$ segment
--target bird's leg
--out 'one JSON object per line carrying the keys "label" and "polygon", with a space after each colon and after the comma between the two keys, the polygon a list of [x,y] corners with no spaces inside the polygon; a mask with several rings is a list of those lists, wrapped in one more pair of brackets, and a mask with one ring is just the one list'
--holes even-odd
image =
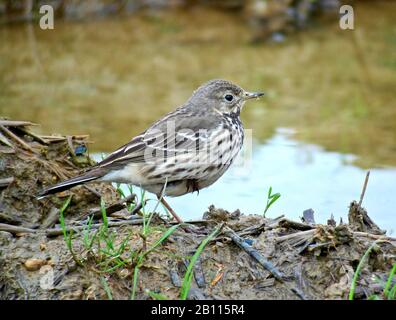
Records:
{"label": "bird's leg", "polygon": [[[158,196],[158,200],[159,198],[161,202],[173,216],[177,221],[178,223],[182,224],[183,222],[181,219],[170,206],[165,200],[163,197]],[[192,226],[186,226],[182,227],[185,231],[189,233],[204,234],[201,230],[193,229],[196,227],[191,225]]]}
{"label": "bird's leg", "polygon": [[157,196],[158,198],[161,202],[172,215],[178,223],[183,223],[182,219],[176,214],[176,213],[165,200],[163,197]]}

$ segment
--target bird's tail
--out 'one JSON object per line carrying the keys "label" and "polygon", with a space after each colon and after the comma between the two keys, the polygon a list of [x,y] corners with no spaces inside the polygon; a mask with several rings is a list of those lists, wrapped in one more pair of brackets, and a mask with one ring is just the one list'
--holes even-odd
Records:
{"label": "bird's tail", "polygon": [[51,194],[52,194],[67,190],[75,186],[91,181],[98,179],[101,175],[96,175],[91,172],[66,180],[58,184],[45,189],[37,196],[37,199],[41,199]]}

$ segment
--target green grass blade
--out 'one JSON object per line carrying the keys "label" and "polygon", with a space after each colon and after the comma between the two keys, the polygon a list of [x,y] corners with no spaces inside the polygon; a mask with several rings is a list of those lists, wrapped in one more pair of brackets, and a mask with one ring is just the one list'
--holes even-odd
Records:
{"label": "green grass blade", "polygon": [[[92,216],[88,218],[88,221],[86,226],[84,229],[83,240],[85,248],[88,250],[90,249],[93,241],[91,241],[89,235],[92,229],[93,218],[93,214]],[[93,238],[95,235],[95,234],[91,237]]]}
{"label": "green grass blade", "polygon": [[142,254],[145,256],[154,250],[160,245],[162,244],[162,242],[166,240],[180,225],[181,224],[176,224],[178,225],[175,225],[170,228],[155,242],[153,246],[144,253]]}
{"label": "green grass blade", "polygon": [[390,300],[395,300],[396,298],[396,283],[390,291],[387,298]]}
{"label": "green grass blade", "polygon": [[349,295],[349,300],[353,300],[354,299],[354,295],[355,293],[357,280],[365,262],[371,252],[376,245],[383,240],[379,239],[375,241],[374,241],[370,247],[368,248],[359,262],[359,263],[354,274],[353,280],[352,281],[350,290]]}
{"label": "green grass blade", "polygon": [[137,285],[138,277],[139,267],[137,266],[136,265],[134,269],[133,282],[133,287],[131,295],[131,300],[135,300]]}
{"label": "green grass blade", "polygon": [[125,198],[126,197],[124,192],[123,191],[121,187],[121,184],[120,183],[116,183],[116,190],[118,194],[119,194],[121,198]]}
{"label": "green grass blade", "polygon": [[101,198],[100,204],[102,216],[103,224],[106,231],[108,228],[108,221],[107,217],[106,208],[105,202],[103,198]]}
{"label": "green grass blade", "polygon": [[390,289],[393,278],[396,272],[396,262],[393,266],[389,276],[386,283],[384,290],[384,296],[388,298],[389,298]]}
{"label": "green grass blade", "polygon": [[210,241],[216,237],[222,226],[218,226],[211,234],[202,241],[197,250],[191,259],[189,265],[188,265],[186,273],[183,280],[180,297],[181,300],[186,300],[191,286],[191,283],[193,275],[193,268],[196,262],[206,246]]}
{"label": "green grass blade", "polygon": [[60,222],[64,238],[67,243],[68,241],[67,229],[66,227],[64,215],[64,211],[66,210],[70,203],[72,198],[72,196],[69,196],[67,200],[64,203],[60,210]]}
{"label": "green grass blade", "polygon": [[264,218],[265,216],[265,215],[269,209],[281,196],[281,194],[279,193],[272,194],[272,186],[270,186],[268,193],[266,206],[263,214]]}
{"label": "green grass blade", "polygon": [[112,295],[111,290],[106,280],[103,276],[100,276],[100,279],[106,293],[109,300],[113,300],[113,299]]}
{"label": "green grass blade", "polygon": [[60,213],[62,213],[63,214],[65,210],[66,210],[70,203],[72,198],[72,195],[70,195],[66,201],[64,203],[61,209],[60,208]]}

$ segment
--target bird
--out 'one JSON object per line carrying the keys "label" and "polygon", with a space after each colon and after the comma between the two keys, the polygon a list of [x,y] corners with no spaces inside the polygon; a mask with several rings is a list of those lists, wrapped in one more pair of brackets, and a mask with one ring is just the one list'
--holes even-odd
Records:
{"label": "bird", "polygon": [[185,103],[156,121],[144,131],[116,150],[82,174],[44,189],[37,198],[41,199],[55,193],[63,191],[79,185],[95,181],[106,182],[125,183],[138,186],[147,191],[155,194],[160,201],[180,224],[182,220],[165,200],[165,197],[178,197],[208,187],[218,180],[230,166],[237,156],[243,145],[244,137],[244,128],[240,118],[241,111],[246,101],[264,96],[264,92],[248,92],[230,81],[221,79],[215,79],[207,82],[196,89]]}

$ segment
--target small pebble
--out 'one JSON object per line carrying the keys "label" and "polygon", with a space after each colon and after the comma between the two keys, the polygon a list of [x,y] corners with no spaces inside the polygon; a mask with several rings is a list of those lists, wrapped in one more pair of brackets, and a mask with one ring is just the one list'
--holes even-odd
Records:
{"label": "small pebble", "polygon": [[128,269],[123,269],[119,271],[119,276],[122,278],[128,278],[126,277],[130,276],[131,273],[130,272]]}
{"label": "small pebble", "polygon": [[31,258],[33,259],[28,259],[24,264],[25,268],[29,271],[35,271],[39,270],[41,266],[45,265],[47,262],[46,260],[38,259]]}

